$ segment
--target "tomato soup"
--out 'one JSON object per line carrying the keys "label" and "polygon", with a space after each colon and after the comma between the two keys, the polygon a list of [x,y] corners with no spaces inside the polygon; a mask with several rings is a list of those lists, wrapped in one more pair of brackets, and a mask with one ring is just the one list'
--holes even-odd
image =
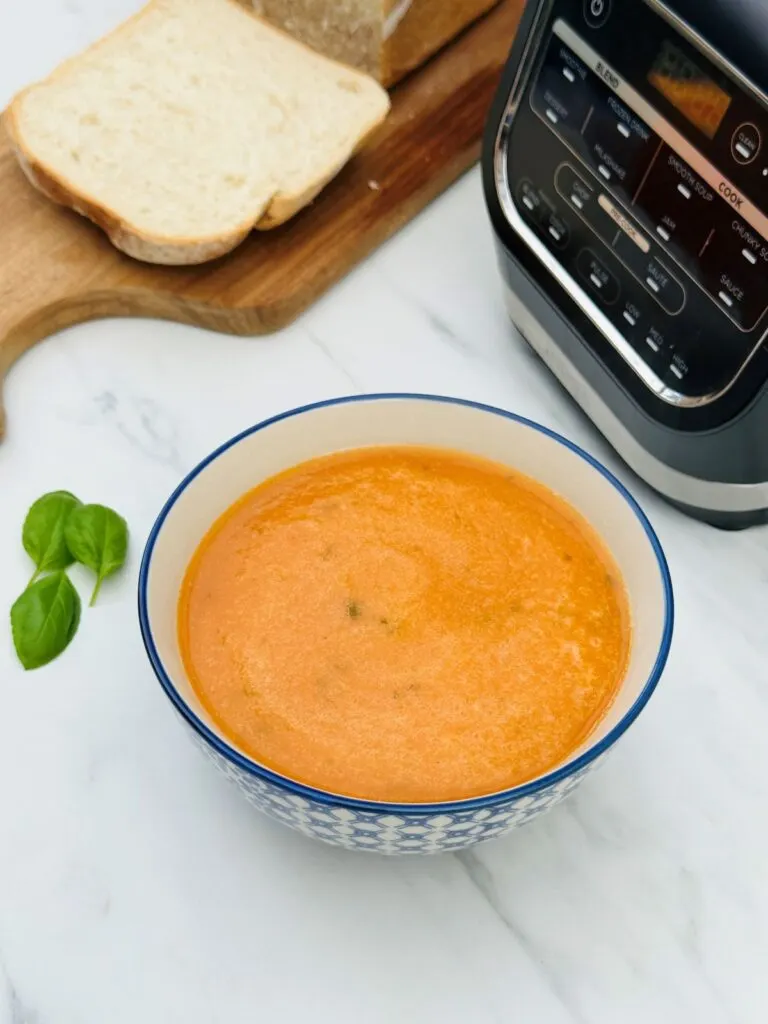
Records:
{"label": "tomato soup", "polygon": [[627,599],[617,569],[592,528],[571,508],[542,486],[500,465],[441,449],[383,447],[347,451],[305,463],[258,486],[229,509],[203,540],[185,576],[179,603],[179,636],[186,669],[200,701],[225,735],[254,760],[295,780],[347,796],[394,802],[433,802],[468,798],[512,787],[552,769],[583,742],[608,710],[626,670],[630,637]]}

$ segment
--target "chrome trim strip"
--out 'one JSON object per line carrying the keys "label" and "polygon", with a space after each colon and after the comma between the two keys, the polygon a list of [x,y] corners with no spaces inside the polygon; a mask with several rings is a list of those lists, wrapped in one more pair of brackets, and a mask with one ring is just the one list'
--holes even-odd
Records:
{"label": "chrome trim strip", "polygon": [[[547,18],[556,0],[539,0],[539,7],[534,16],[530,33],[525,43],[521,59],[515,74],[510,95],[520,97],[523,93],[534,64],[531,54],[533,49],[534,58],[540,40],[543,36]],[[510,116],[512,109],[509,104],[504,115],[500,129],[504,126],[505,119]]]}
{"label": "chrome trim strip", "polygon": [[644,449],[584,377],[510,288],[504,285],[505,299],[510,317],[528,343],[633,471],[667,499],[704,511],[734,513],[748,513],[768,509],[768,483],[738,484],[706,480],[685,474],[668,466]]}

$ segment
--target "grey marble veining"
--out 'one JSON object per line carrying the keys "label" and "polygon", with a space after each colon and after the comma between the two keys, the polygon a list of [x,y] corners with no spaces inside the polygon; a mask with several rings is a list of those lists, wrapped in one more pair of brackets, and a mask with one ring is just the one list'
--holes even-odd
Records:
{"label": "grey marble veining", "polygon": [[[40,673],[24,675],[15,661],[7,628],[0,633],[0,1024],[212,1024],[248,1021],[407,1024],[764,1024],[768,1016],[768,810],[768,529],[728,535],[693,522],[663,504],[628,472],[509,327],[504,313],[477,172],[472,172],[288,330],[268,339],[230,338],[151,321],[113,321],[77,327],[36,348],[10,373],[5,392],[10,430],[0,450],[0,607],[7,609],[30,575],[18,534],[27,505],[42,492],[59,486],[120,508],[132,526],[133,546],[128,571],[107,586],[67,654]],[[607,463],[628,485],[650,514],[668,554],[677,597],[677,635],[667,673],[650,705],[606,764],[562,807],[504,840],[462,855],[406,862],[353,855],[312,843],[253,814],[199,757],[179,728],[149,670],[138,633],[134,598],[140,549],[158,510],[183,473],[225,438],[261,418],[306,402],[350,392],[408,390],[458,395],[501,405],[562,431]],[[113,24],[136,5],[132,0],[41,0],[4,10],[0,35],[0,94],[2,99]]]}

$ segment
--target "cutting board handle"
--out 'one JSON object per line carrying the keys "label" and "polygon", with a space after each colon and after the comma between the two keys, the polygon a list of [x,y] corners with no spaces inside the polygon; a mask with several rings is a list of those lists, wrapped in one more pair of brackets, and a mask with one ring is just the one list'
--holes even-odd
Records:
{"label": "cutting board handle", "polygon": [[5,414],[2,391],[2,382],[13,363],[36,342],[63,328],[98,315],[91,302],[86,302],[87,291],[82,290],[81,284],[72,280],[72,271],[62,259],[62,254],[45,252],[41,237],[39,249],[26,244],[20,252],[4,234],[0,234],[0,266],[4,267],[0,284],[0,440],[5,432]]}
{"label": "cutting board handle", "polygon": [[[96,229],[77,214],[62,208],[43,196],[27,182],[6,139],[0,152],[0,180],[3,184],[0,202],[0,385],[11,365],[36,342],[62,328],[101,314],[92,300],[93,283],[97,280],[102,250],[92,237]],[[0,392],[0,439],[5,431],[5,413]]]}
{"label": "cutting board handle", "polygon": [[[44,306],[29,297],[26,302],[24,295],[13,291],[20,284],[24,285],[24,279],[13,281],[13,276],[4,271],[0,311],[0,440],[5,435],[5,409],[2,389],[5,376],[18,357],[22,355],[37,342],[58,330],[81,322],[83,318],[71,296],[57,296],[53,287],[49,303]],[[8,303],[7,289],[14,300]],[[45,277],[45,268],[41,266],[40,271]]]}

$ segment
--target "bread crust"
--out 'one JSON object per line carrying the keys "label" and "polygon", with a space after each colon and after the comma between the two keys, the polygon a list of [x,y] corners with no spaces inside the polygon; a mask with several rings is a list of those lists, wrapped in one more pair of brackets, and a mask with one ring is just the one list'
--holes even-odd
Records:
{"label": "bread crust", "polygon": [[361,8],[366,5],[359,0],[239,0],[255,13],[319,53],[381,81],[383,42],[381,20],[375,21],[361,15]]}
{"label": "bread crust", "polygon": [[[129,256],[143,262],[164,265],[193,265],[211,261],[233,250],[255,229],[268,230],[285,223],[311,202],[336,175],[388,115],[388,104],[365,125],[357,142],[346,150],[338,152],[329,161],[328,166],[308,188],[297,194],[277,192],[231,231],[206,237],[158,236],[142,231],[108,206],[81,191],[64,177],[38,159],[26,145],[18,121],[18,114],[25,95],[37,86],[31,85],[17,94],[2,116],[2,122],[10,138],[17,161],[31,184],[52,201],[75,211],[90,220],[102,229],[115,247]],[[151,7],[162,6],[163,0],[151,0],[143,8],[89,48],[90,52],[100,47],[106,40],[122,33],[133,23],[141,19]],[[46,80],[51,81],[81,59],[79,54],[61,63]],[[361,78],[362,74],[309,50],[314,59],[326,60],[348,74]],[[271,31],[287,35],[249,10],[248,15],[268,25]],[[242,9],[242,5],[235,0],[222,0]],[[291,39],[296,46],[303,45]]]}
{"label": "bread crust", "polygon": [[293,196],[289,194],[279,193],[273,197],[265,212],[255,226],[256,230],[269,230],[279,226],[289,220],[303,208],[311,203],[330,181],[334,179],[341,170],[357,152],[365,146],[378,127],[380,122],[371,123],[370,129],[360,139],[356,146],[350,153],[340,156],[336,162],[328,168],[326,174],[309,189],[298,195]]}
{"label": "bread crust", "polygon": [[497,4],[500,0],[413,0],[390,37],[383,42],[381,81],[385,87],[391,87],[411,71],[420,66],[462,31]]}
{"label": "bread crust", "polygon": [[367,21],[361,19],[356,0],[261,0],[239,0],[273,23],[290,31],[298,38],[334,59],[345,63],[375,77],[386,88],[391,88],[407,74],[421,65],[473,22],[497,4],[500,0],[377,0],[370,0],[371,13]]}
{"label": "bread crust", "polygon": [[122,252],[140,261],[164,265],[192,265],[212,260],[230,251],[243,241],[253,228],[252,223],[231,233],[206,239],[182,238],[160,240],[133,227],[113,210],[92,200],[68,186],[66,182],[35,159],[20,140],[15,128],[15,121],[10,110],[5,112],[3,120],[21,169],[31,184],[53,202],[71,209],[90,220],[105,232],[111,243]]}

